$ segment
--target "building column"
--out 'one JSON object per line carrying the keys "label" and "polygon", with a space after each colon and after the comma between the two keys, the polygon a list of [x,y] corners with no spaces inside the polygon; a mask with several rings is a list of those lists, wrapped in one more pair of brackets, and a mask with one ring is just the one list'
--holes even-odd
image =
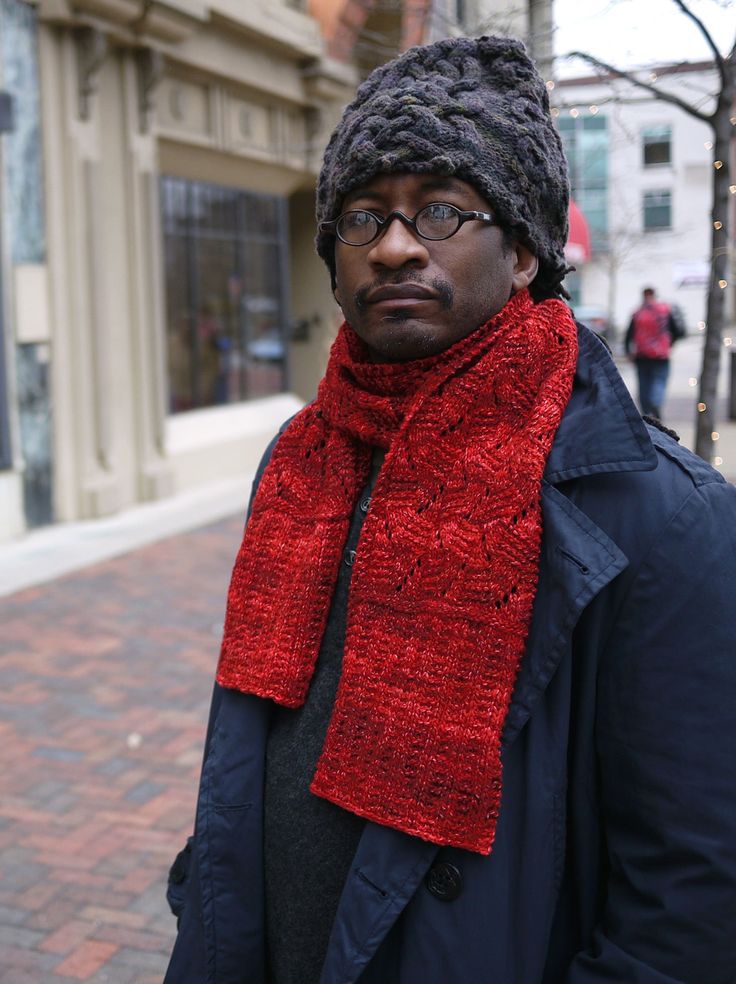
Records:
{"label": "building column", "polygon": [[59,30],[43,26],[40,32],[42,100],[46,167],[48,250],[52,330],[52,372],[55,419],[55,499],[57,519],[66,520],[103,516],[117,511],[119,504],[112,459],[113,436],[108,397],[115,368],[115,353],[111,351],[101,302],[106,290],[102,224],[106,221],[103,192],[105,179],[101,166],[101,138],[97,83],[108,51],[105,36],[95,29]]}
{"label": "building column", "polygon": [[162,498],[175,492],[173,472],[166,459],[165,438],[168,393],[163,302],[164,282],[162,259],[162,235],[159,196],[159,167],[156,136],[153,121],[153,95],[163,75],[163,58],[152,49],[140,49],[126,54],[124,65],[123,89],[127,187],[125,193],[128,205],[130,272],[129,295],[131,299],[132,371],[137,397],[133,408],[134,424],[138,447],[137,464],[138,498],[144,501]]}

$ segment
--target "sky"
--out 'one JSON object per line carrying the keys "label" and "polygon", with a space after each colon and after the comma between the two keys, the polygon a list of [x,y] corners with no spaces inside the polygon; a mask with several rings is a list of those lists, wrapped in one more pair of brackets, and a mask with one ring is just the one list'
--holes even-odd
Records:
{"label": "sky", "polygon": [[[555,0],[555,54],[561,55],[571,50],[583,50],[615,65],[624,68],[681,60],[696,61],[710,57],[710,51],[695,24],[679,10],[673,0]],[[723,54],[730,50],[736,36],[736,0],[688,0],[690,8],[703,19]],[[581,74],[580,62],[577,66],[559,61],[557,67],[557,74],[562,77]]]}

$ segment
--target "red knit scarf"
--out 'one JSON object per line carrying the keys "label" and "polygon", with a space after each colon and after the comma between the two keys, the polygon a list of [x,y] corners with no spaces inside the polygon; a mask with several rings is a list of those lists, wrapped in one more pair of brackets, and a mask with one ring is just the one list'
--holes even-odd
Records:
{"label": "red knit scarf", "polygon": [[370,820],[434,842],[490,853],[501,795],[501,734],[529,627],[537,582],[541,533],[541,479],[552,442],[570,394],[577,352],[576,330],[568,308],[556,299],[535,305],[526,291],[516,294],[494,319],[438,356],[403,364],[370,364],[354,331],[344,324],[335,342],[317,400],[295,417],[279,441],[262,478],[232,576],[218,683],[296,708],[305,701],[321,642],[352,513],[369,473],[372,445],[388,449],[359,541],[350,587],[342,676],[312,792]]}

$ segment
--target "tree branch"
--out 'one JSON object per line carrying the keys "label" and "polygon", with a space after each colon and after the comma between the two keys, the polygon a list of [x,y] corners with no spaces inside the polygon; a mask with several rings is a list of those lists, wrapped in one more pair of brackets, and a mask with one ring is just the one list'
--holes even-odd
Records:
{"label": "tree branch", "polygon": [[565,55],[566,59],[578,58],[598,69],[606,72],[614,78],[624,79],[635,86],[648,92],[656,98],[676,106],[695,118],[712,126],[713,122],[712,116],[701,111],[686,101],[651,84],[638,79],[631,72],[619,69],[589,54],[578,51],[573,51]]}
{"label": "tree branch", "polygon": [[678,7],[683,14],[692,20],[706,41],[712,52],[721,77],[722,85],[725,87],[728,81],[727,76],[727,66],[710,32],[702,20],[681,0],[673,0],[674,4]]}

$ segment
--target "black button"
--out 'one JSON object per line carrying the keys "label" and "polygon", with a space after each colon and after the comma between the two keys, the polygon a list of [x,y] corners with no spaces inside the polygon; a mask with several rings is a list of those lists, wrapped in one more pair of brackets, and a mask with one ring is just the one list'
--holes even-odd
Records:
{"label": "black button", "polygon": [[462,878],[461,873],[457,867],[451,863],[442,861],[434,864],[430,869],[425,879],[425,883],[429,891],[437,898],[442,901],[453,901],[460,895],[462,888]]}
{"label": "black button", "polygon": [[366,497],[361,500],[359,505],[360,509],[363,513],[367,513],[371,503],[371,497]]}
{"label": "black button", "polygon": [[344,556],[344,562],[348,567],[352,567],[355,562],[357,554],[355,550],[346,550]]}

